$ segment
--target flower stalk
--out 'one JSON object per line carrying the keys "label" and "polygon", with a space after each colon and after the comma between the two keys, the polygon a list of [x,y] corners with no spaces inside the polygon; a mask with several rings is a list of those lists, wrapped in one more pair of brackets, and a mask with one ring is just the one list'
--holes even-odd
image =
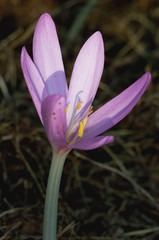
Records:
{"label": "flower stalk", "polygon": [[46,193],[45,203],[44,214],[43,233],[43,240],[56,240],[57,222],[58,202],[59,190],[60,186],[60,182],[63,168],[66,157],[68,153],[69,152],[60,154],[53,153],[49,175]]}

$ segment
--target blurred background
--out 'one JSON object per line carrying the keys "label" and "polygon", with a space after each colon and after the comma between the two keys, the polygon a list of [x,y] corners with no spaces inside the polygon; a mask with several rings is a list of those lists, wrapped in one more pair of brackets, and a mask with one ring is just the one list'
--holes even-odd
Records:
{"label": "blurred background", "polygon": [[90,0],[86,1],[72,0],[0,0],[0,240],[24,240],[41,239],[43,216],[44,199],[51,157],[51,149],[27,89],[20,65],[20,58],[21,48],[25,45],[28,51],[32,56],[32,41],[34,29],[38,19],[42,13],[47,12],[51,14],[55,22],[61,46],[67,79],[69,81],[74,62],[79,50],[90,35],[97,31],[101,31],[104,40],[105,50],[105,67],[99,88],[93,105],[95,109],[99,107],[122,91],[135,81],[147,71],[152,73],[152,82],[148,89],[132,112],[116,126],[111,129],[105,134],[112,134],[116,137],[114,143],[92,151],[82,151],[72,150],[65,163],[62,179],[59,200],[58,233],[58,239],[91,240],[159,240],[159,234],[159,26],[159,0]]}

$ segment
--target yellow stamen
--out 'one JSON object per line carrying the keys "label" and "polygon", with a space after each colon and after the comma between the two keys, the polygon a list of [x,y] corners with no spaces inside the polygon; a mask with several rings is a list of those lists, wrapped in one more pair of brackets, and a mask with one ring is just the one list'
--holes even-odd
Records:
{"label": "yellow stamen", "polygon": [[76,107],[78,111],[81,107],[81,104],[84,102],[81,101],[79,102],[78,102],[76,106]]}
{"label": "yellow stamen", "polygon": [[86,117],[83,121],[83,127],[85,127],[88,117]]}
{"label": "yellow stamen", "polygon": [[[93,106],[90,106],[88,112],[84,111],[84,110],[79,112],[79,114],[77,114],[78,110],[80,110],[83,102],[81,101],[80,101],[75,105],[75,109],[73,111],[71,119],[68,127],[66,133],[66,139],[67,143],[74,143],[78,137],[83,137],[84,131],[84,129],[86,125],[88,117],[93,111]],[[65,113],[67,113],[70,106],[71,105],[68,105],[65,110]],[[74,134],[77,130],[77,134],[74,135],[73,132]],[[82,116],[83,115],[85,116]]]}
{"label": "yellow stamen", "polygon": [[80,124],[78,132],[78,136],[81,137],[83,136],[84,129],[83,122],[80,122]]}
{"label": "yellow stamen", "polygon": [[82,121],[84,122],[80,122],[80,124],[78,132],[78,136],[81,137],[82,137],[84,132],[84,128],[86,124],[88,117],[87,117]]}
{"label": "yellow stamen", "polygon": [[65,113],[67,113],[70,106],[71,105],[68,105],[65,110]]}

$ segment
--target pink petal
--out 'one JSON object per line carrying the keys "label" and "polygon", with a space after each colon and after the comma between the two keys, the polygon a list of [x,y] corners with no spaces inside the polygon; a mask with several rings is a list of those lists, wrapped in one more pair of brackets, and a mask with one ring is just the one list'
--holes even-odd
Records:
{"label": "pink petal", "polygon": [[37,69],[27,52],[24,46],[21,53],[21,62],[22,68],[26,83],[35,106],[41,120],[41,102],[47,95],[47,93],[42,79]]}
{"label": "pink petal", "polygon": [[67,146],[65,138],[66,127],[66,123],[65,104],[65,99],[64,97],[57,94],[49,96],[42,102],[41,111],[42,119],[43,121],[45,130],[49,140],[53,148],[57,150],[58,149],[63,148]]}
{"label": "pink petal", "polygon": [[95,149],[104,145],[110,143],[114,141],[114,136],[96,136],[98,137],[84,139],[70,146],[72,148],[80,149],[85,150],[90,150]]}
{"label": "pink petal", "polygon": [[89,117],[85,128],[84,135],[86,137],[91,137],[96,136],[102,133],[116,124],[126,116],[132,109],[136,104],[147,88],[150,83],[151,77],[150,73],[146,73],[139,79],[124,91],[107,103],[100,108],[92,114]]}
{"label": "pink petal", "polygon": [[[85,107],[85,105],[89,102],[89,107],[96,93],[103,70],[104,62],[104,49],[103,40],[100,32],[96,32],[88,39],[81,49],[76,60],[73,70],[70,83],[68,95],[68,104],[70,104],[70,107],[68,113],[67,112],[68,118],[68,122],[69,122],[72,115],[72,112],[74,108],[78,101],[82,101],[81,109]],[[77,102],[74,101],[77,100]]]}
{"label": "pink petal", "polygon": [[63,96],[66,97],[67,86],[63,63],[61,53],[60,47],[57,34],[55,25],[50,15],[46,13],[40,17],[40,18],[37,24],[34,35],[33,42],[33,55],[34,61],[43,77],[44,80],[48,89],[50,95],[53,94],[58,93]]}

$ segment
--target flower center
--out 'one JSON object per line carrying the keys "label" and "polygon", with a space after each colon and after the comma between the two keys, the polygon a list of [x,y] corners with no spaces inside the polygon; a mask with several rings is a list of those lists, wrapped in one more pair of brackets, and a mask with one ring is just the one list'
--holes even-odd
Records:
{"label": "flower center", "polygon": [[[87,122],[88,117],[93,111],[93,106],[91,106],[88,112],[84,113],[83,110],[79,111],[83,102],[82,101],[78,101],[76,105],[74,110],[73,111],[70,123],[67,129],[66,134],[66,139],[67,143],[73,143],[76,139],[78,137],[82,137],[83,135],[85,126]],[[69,110],[70,105],[68,105],[65,110],[65,112],[66,114]]]}

